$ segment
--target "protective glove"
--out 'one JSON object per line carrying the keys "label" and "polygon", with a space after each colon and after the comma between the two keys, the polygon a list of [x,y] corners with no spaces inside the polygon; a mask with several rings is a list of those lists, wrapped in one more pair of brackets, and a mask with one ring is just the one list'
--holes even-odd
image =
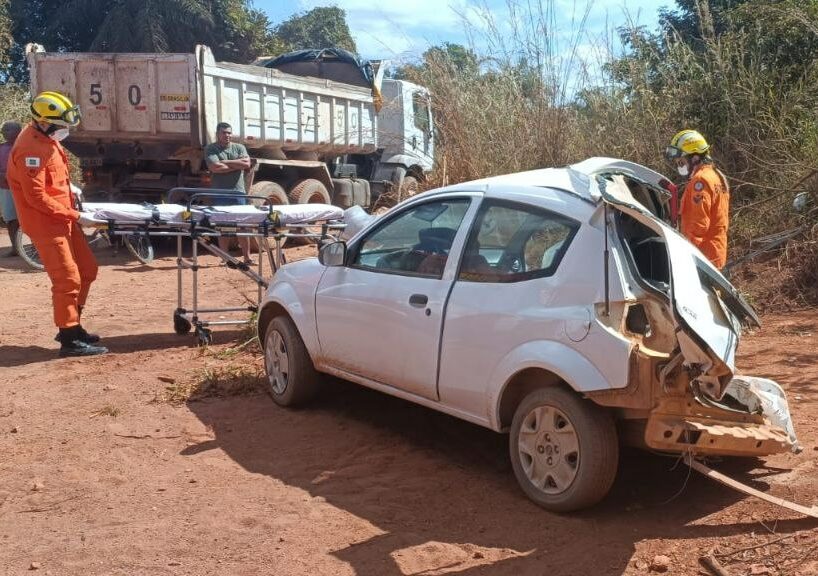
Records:
{"label": "protective glove", "polygon": [[74,198],[74,203],[76,208],[81,211],[83,210],[82,205],[83,198],[83,194],[82,189],[72,183],[69,182],[70,191]]}
{"label": "protective glove", "polygon": [[88,227],[99,226],[101,222],[94,220],[91,214],[84,212],[79,213],[78,223],[82,226]]}

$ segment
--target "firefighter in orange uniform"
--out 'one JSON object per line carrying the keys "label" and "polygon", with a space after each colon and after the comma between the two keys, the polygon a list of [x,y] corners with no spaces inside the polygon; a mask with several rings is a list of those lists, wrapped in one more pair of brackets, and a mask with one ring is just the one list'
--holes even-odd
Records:
{"label": "firefighter in orange uniform", "polygon": [[727,259],[727,239],[729,208],[729,188],[725,175],[715,167],[709,153],[710,147],[703,136],[699,132],[692,130],[683,130],[674,136],[666,150],[666,157],[675,163],[679,174],[688,179],[683,193],[680,213],[682,234],[693,244],[720,270],[724,269]]}
{"label": "firefighter in orange uniform", "polygon": [[60,141],[68,135],[69,128],[79,124],[80,111],[67,97],[55,92],[42,92],[31,103],[32,122],[25,127],[15,142],[8,165],[7,178],[15,201],[20,226],[31,238],[52,284],[53,316],[59,331],[57,339],[61,344],[60,356],[85,356],[106,353],[107,349],[97,344],[99,337],[84,330],[80,323],[80,315],[91,285],[97,274],[97,264],[80,226],[81,217],[70,189],[68,161]]}

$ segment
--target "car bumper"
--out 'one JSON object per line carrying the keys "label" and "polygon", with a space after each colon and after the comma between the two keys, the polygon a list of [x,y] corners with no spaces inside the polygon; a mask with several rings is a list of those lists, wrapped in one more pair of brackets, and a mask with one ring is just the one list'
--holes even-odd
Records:
{"label": "car bumper", "polygon": [[648,421],[645,433],[645,440],[648,447],[656,450],[679,453],[691,453],[695,455],[744,456],[762,456],[796,450],[797,442],[792,441],[785,430],[779,427],[761,423],[743,423],[697,417],[683,417],[665,414],[652,414]]}
{"label": "car bumper", "polygon": [[650,414],[645,432],[645,441],[648,447],[656,450],[691,453],[695,455],[760,456],[790,451],[798,453],[801,448],[796,438],[785,393],[777,383],[767,379],[745,376],[736,376],[729,383],[722,398],[718,401],[700,395],[664,399]]}

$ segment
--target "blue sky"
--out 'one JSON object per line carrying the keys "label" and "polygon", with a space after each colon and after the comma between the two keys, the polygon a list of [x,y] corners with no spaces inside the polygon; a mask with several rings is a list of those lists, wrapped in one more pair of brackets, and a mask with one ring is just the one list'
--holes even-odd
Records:
{"label": "blue sky", "polygon": [[[606,32],[629,21],[655,29],[659,7],[673,5],[673,0],[515,0],[419,0],[254,0],[254,6],[268,14],[272,23],[278,23],[293,15],[320,6],[336,5],[346,11],[348,24],[362,57],[373,59],[387,58],[399,62],[416,59],[427,47],[447,42],[471,44],[466,30],[480,30],[482,19],[479,15],[488,13],[501,27],[507,24],[509,1],[521,5],[540,3],[544,6],[553,6],[557,31],[564,38],[577,38],[578,22],[587,9],[588,17],[579,40],[586,52],[592,53],[596,46],[604,44]],[[473,43],[479,52],[480,38],[475,38]]]}

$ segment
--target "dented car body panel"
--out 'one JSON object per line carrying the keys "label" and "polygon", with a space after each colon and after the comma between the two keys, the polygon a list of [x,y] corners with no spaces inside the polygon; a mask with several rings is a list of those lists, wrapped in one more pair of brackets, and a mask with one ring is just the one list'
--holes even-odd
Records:
{"label": "dented car body panel", "polygon": [[798,449],[784,393],[773,381],[735,376],[735,355],[743,325],[758,324],[757,316],[730,284],[692,245],[665,223],[669,180],[647,168],[618,159],[594,158],[570,167],[545,169],[465,183],[419,194],[371,222],[346,242],[343,265],[321,266],[313,260],[286,264],[274,278],[262,306],[261,319],[282,308],[295,318],[315,368],[503,432],[509,428],[513,411],[523,393],[540,386],[565,384],[578,394],[608,408],[634,432],[624,438],[638,445],[675,453],[757,456]]}

